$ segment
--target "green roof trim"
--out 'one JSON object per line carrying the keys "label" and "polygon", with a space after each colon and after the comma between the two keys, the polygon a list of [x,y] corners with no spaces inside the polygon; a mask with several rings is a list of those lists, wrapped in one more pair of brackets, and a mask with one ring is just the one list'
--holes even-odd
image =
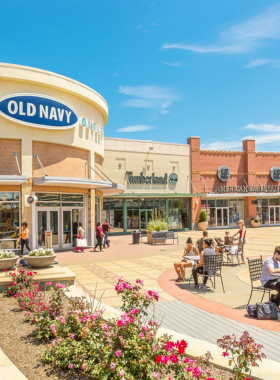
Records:
{"label": "green roof trim", "polygon": [[121,193],[123,194],[109,195],[109,194],[103,197],[106,198],[179,198],[177,197],[183,198],[198,197],[202,197],[204,193]]}

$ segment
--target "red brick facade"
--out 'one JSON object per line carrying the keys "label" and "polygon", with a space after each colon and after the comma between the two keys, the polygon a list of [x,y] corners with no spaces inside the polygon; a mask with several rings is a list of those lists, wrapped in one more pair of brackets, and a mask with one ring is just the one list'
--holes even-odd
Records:
{"label": "red brick facade", "polygon": [[[217,188],[221,186],[233,187],[241,186],[245,186],[245,182],[250,186],[260,187],[260,184],[268,187],[267,197],[277,194],[269,191],[269,186],[280,186],[280,181],[276,182],[270,178],[270,171],[272,167],[276,166],[280,167],[280,153],[268,152],[255,152],[255,140],[243,140],[243,151],[216,151],[200,150],[200,137],[191,137],[187,140],[191,150],[191,178],[193,183],[192,192],[196,192],[205,194],[215,193]],[[251,218],[256,217],[256,204],[252,204],[252,200],[256,200],[258,193],[252,193],[252,196],[248,196],[244,197],[245,203],[245,218],[247,221]],[[201,206],[201,198],[197,197],[192,199],[192,223],[197,222]],[[224,165],[230,169],[230,178],[224,182],[220,181],[217,175],[218,168]],[[238,194],[238,197],[242,197],[242,192]],[[224,195],[229,197],[230,193]]]}
{"label": "red brick facade", "polygon": [[1,160],[0,171],[0,175],[19,175],[19,172],[17,164],[16,159],[13,155],[13,153],[17,153],[17,157],[19,164],[20,170],[21,168],[21,140],[15,139],[0,139],[0,156]]}

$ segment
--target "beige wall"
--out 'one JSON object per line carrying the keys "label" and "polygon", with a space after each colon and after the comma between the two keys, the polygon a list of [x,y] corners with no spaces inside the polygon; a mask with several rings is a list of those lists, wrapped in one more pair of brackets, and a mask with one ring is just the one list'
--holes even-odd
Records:
{"label": "beige wall", "polygon": [[[153,172],[157,176],[164,176],[165,173],[170,174],[174,171],[178,176],[178,182],[175,188],[177,193],[190,193],[190,185],[187,176],[190,175],[190,152],[189,145],[185,144],[173,144],[135,140],[130,140],[111,138],[105,138],[105,158],[103,164],[103,170],[108,177],[114,182],[124,185],[126,189],[125,193],[132,193],[125,174],[128,171],[132,171],[134,176],[139,176],[142,171],[144,176],[151,176]],[[157,184],[152,185],[144,184],[132,184],[131,186],[134,192],[146,193],[174,193],[173,187],[168,183],[167,185]],[[148,147],[153,145],[154,149],[149,152]]]}

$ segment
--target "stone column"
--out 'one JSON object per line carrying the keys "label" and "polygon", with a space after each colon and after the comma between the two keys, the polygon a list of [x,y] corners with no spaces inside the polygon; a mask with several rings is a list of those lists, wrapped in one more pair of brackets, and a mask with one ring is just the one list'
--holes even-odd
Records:
{"label": "stone column", "polygon": [[[190,146],[191,155],[190,172],[190,177],[198,193],[203,192],[203,187],[201,184],[201,176],[200,171],[201,173],[200,165],[201,161],[200,156],[200,137],[191,137],[186,141]],[[200,198],[194,196],[191,200],[191,229],[197,228],[196,224],[201,210],[201,203]],[[194,187],[190,183],[191,193],[195,193]]]}
{"label": "stone column", "polygon": [[89,189],[88,192],[88,245],[94,245],[95,239],[95,189]]}

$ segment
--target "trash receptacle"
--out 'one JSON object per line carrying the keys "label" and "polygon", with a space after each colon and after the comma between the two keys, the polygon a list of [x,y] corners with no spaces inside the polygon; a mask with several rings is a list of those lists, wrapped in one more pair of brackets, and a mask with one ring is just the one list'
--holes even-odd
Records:
{"label": "trash receptacle", "polygon": [[140,244],[140,231],[134,231],[132,234],[132,244]]}

